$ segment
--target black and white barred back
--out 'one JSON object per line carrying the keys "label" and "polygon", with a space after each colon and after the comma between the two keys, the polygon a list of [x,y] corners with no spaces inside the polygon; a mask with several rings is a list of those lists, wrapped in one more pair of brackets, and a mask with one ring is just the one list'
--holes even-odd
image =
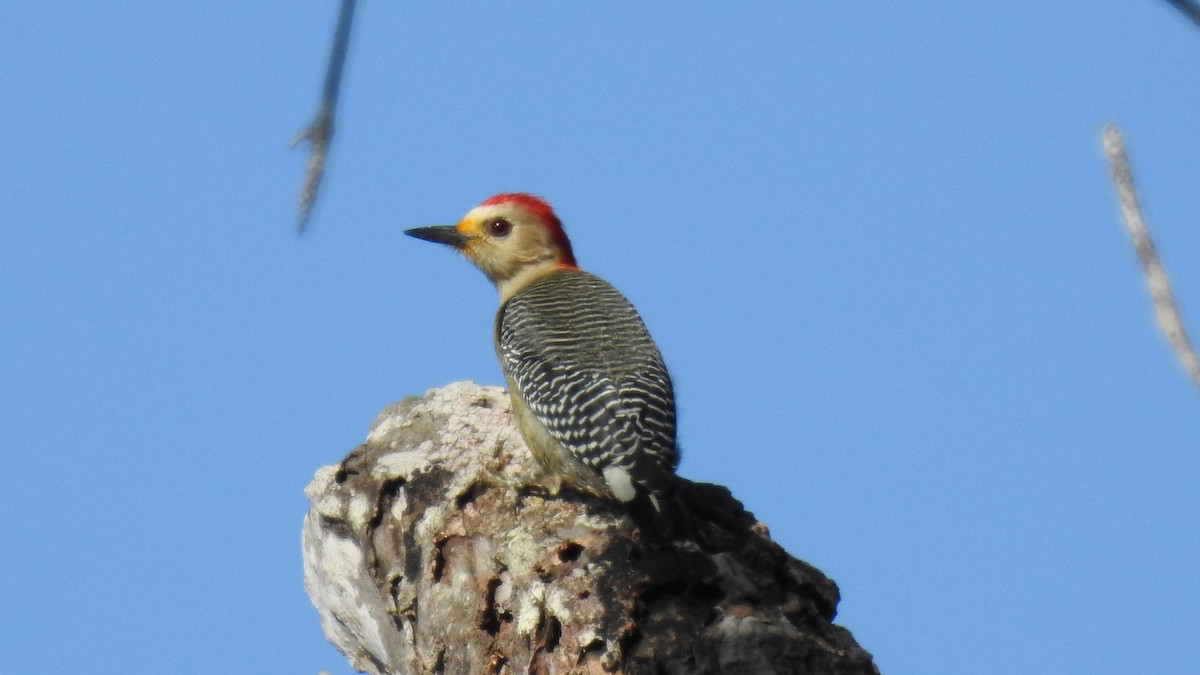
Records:
{"label": "black and white barred back", "polygon": [[659,351],[631,303],[611,285],[594,275],[573,268],[549,273],[518,292],[501,307],[496,319],[497,348],[506,374],[515,382],[536,419],[569,453],[598,474],[615,465],[629,474],[634,484],[652,495],[668,492],[679,457],[676,442],[676,412],[672,384]]}

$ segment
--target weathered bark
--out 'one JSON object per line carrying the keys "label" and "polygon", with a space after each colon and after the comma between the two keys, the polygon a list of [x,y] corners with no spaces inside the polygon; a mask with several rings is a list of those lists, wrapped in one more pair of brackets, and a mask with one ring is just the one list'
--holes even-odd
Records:
{"label": "weathered bark", "polygon": [[306,492],[313,503],[302,530],[306,588],[320,614],[325,633],[359,671],[374,673],[748,673],[871,674],[879,672],[848,631],[832,623],[838,599],[838,588],[818,570],[788,555],[723,487],[681,481],[681,499],[693,519],[688,540],[668,545],[644,541],[620,506],[565,491],[553,496],[537,486],[534,463],[512,421],[508,396],[498,388],[458,382],[388,407],[376,419],[366,440],[338,465],[320,469]]}

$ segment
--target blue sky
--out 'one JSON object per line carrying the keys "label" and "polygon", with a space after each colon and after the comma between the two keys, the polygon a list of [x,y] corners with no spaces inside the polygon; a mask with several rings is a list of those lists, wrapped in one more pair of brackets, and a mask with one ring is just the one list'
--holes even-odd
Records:
{"label": "blue sky", "polygon": [[727,484],[793,554],[818,566],[842,586],[840,619],[888,673],[1190,673],[1200,661],[1200,401],[1155,328],[1136,261],[1122,230],[1097,135],[1106,121],[1123,125],[1150,224],[1190,326],[1200,332],[1200,32],[1164,2],[1020,3],[781,3],[680,8],[656,3],[360,3],[328,178],[308,236],[292,230],[304,156],[286,145],[314,112],[337,3],[7,2],[0,5],[0,450],[6,478],[0,494],[0,673],[347,672],[302,591],[299,534],[309,477],[359,444],[378,409],[402,397],[460,379],[501,383],[489,336],[496,296],[482,275],[451,254],[401,235],[405,227],[452,222],[493,192],[539,192],[558,207],[582,265],[608,278],[638,305],[677,380],[685,477]]}

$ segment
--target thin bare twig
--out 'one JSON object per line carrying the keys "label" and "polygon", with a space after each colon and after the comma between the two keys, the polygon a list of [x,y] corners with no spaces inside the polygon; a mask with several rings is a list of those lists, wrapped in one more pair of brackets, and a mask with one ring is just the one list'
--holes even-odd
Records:
{"label": "thin bare twig", "polygon": [[1112,178],[1118,197],[1125,225],[1139,259],[1150,294],[1158,325],[1173,349],[1177,358],[1196,386],[1200,389],[1200,362],[1187,335],[1164,269],[1161,264],[1146,225],[1138,200],[1121,133],[1116,126],[1110,124],[1105,127],[1102,134],[1104,150],[1109,160]]}
{"label": "thin bare twig", "polygon": [[334,116],[340,87],[356,0],[342,0],[319,107],[314,119],[292,142],[293,146],[307,139],[311,144],[305,180],[300,193],[298,227],[300,234],[305,231],[324,171],[329,146],[334,130]]}
{"label": "thin bare twig", "polygon": [[1178,9],[1198,26],[1200,26],[1200,4],[1192,0],[1167,0],[1167,2]]}

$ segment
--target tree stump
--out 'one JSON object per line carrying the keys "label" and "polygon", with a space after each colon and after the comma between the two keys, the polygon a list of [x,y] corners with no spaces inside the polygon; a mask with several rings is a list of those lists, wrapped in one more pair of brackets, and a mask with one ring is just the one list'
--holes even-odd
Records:
{"label": "tree stump", "polygon": [[878,674],[871,658],[845,629],[832,623],[839,597],[836,585],[815,568],[788,555],[723,487],[680,480],[680,499],[693,521],[689,538],[667,544],[645,540],[620,505],[566,491],[551,496],[536,483],[537,469],[513,421],[508,395],[503,390],[462,381],[389,406],[376,418],[366,441],[337,465],[320,469],[306,490],[312,504],[302,528],[305,587],[319,613],[325,634],[358,671],[376,674],[440,673],[535,674],[602,673],[702,674],[733,673]]}

